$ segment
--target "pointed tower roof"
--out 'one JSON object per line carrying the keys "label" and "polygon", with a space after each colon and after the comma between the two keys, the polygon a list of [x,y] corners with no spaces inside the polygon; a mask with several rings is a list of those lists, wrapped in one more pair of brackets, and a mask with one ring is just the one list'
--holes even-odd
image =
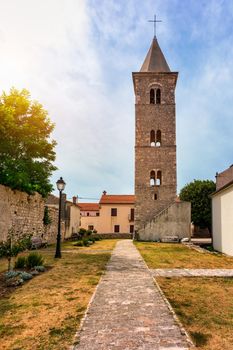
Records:
{"label": "pointed tower roof", "polygon": [[152,43],[146,57],[142,66],[140,72],[170,72],[170,69],[162,52],[159,45],[156,37],[154,37],[152,41]]}

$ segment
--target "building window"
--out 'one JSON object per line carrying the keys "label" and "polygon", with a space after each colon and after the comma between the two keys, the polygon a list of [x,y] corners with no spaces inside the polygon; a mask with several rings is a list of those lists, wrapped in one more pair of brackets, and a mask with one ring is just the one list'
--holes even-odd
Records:
{"label": "building window", "polygon": [[120,231],[120,225],[114,225],[114,233],[119,233]]}
{"label": "building window", "polygon": [[111,216],[117,216],[117,208],[111,208]]}
{"label": "building window", "polygon": [[156,193],[153,195],[153,199],[156,200],[158,199],[158,197]]}
{"label": "building window", "polygon": [[157,130],[156,135],[156,145],[155,143],[156,147],[160,147],[161,145],[161,130]]}
{"label": "building window", "polygon": [[150,104],[155,104],[155,93],[154,89],[151,89],[150,92]]}
{"label": "building window", "polygon": [[134,233],[134,225],[130,225],[130,233]]}
{"label": "building window", "polygon": [[88,230],[89,230],[93,231],[94,229],[94,225],[88,225]]}
{"label": "building window", "polygon": [[150,174],[150,186],[155,186],[155,172],[153,169]]}
{"label": "building window", "polygon": [[89,216],[89,212],[87,212],[87,216]]}
{"label": "building window", "polygon": [[96,216],[99,216],[101,214],[98,212],[97,211]]}
{"label": "building window", "polygon": [[162,90],[158,89],[156,91],[156,104],[160,104],[161,102],[161,91]]}
{"label": "building window", "polygon": [[162,184],[162,173],[160,170],[158,171],[157,172],[156,185],[159,186]]}
{"label": "building window", "polygon": [[131,208],[130,210],[129,221],[134,221],[134,208]]}
{"label": "building window", "polygon": [[150,135],[150,144],[152,147],[155,146],[155,131],[153,130],[151,130]]}

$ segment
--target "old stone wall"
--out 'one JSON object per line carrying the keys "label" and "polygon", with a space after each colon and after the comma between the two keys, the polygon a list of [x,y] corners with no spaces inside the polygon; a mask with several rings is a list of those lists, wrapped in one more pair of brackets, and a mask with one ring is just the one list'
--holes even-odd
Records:
{"label": "old stone wall", "polygon": [[[21,236],[25,234],[31,234],[35,237],[39,237],[45,240],[49,243],[54,243],[56,242],[58,223],[58,208],[54,207],[49,207],[49,217],[51,222],[48,226],[43,224],[45,202],[41,195],[37,193],[33,195],[28,195],[27,193],[15,190],[12,190],[8,187],[0,185],[0,241],[6,240],[9,230],[12,229],[15,236]],[[62,238],[65,236],[65,222],[63,219],[61,226]]]}
{"label": "old stone wall", "polygon": [[167,237],[173,237],[177,236],[179,239],[191,237],[191,203],[182,201],[180,202],[175,202],[170,205],[160,213],[157,215],[141,229],[138,232],[138,238],[144,240],[155,241],[162,240]]}
{"label": "old stone wall", "polygon": [[[58,230],[58,214],[59,212],[58,207],[49,207],[48,205],[48,213],[51,223],[47,225],[44,225],[44,228],[43,239],[45,239],[49,244],[54,243],[56,242]],[[61,231],[62,241],[64,240],[65,236],[65,221],[63,220],[61,220]]]}
{"label": "old stone wall", "polygon": [[14,230],[15,235],[32,234],[35,236],[41,236],[44,231],[43,219],[44,213],[44,201],[42,197],[37,193],[33,195],[29,195],[26,193],[15,190],[14,191],[7,187],[0,185],[0,211],[1,215],[0,222],[0,241],[5,240],[10,229]]}

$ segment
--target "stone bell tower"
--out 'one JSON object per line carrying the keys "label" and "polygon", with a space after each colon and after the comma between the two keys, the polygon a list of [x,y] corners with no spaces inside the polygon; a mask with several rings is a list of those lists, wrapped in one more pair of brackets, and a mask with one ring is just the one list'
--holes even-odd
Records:
{"label": "stone bell tower", "polygon": [[135,193],[136,197],[135,212],[135,228],[137,231],[143,228],[145,224],[175,200],[176,196],[176,123],[175,100],[175,90],[178,74],[177,72],[171,72],[169,67],[157,41],[155,36],[140,71],[133,73],[133,78],[135,98],[136,133],[135,148]]}

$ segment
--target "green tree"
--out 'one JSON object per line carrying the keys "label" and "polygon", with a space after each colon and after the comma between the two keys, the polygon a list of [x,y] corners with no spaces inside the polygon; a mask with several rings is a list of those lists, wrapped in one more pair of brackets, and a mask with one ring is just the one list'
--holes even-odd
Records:
{"label": "green tree", "polygon": [[49,181],[50,176],[56,168],[52,163],[55,159],[55,153],[54,148],[57,143],[49,138],[55,125],[50,120],[47,112],[39,102],[35,101],[31,101],[30,93],[24,89],[20,91],[12,87],[9,94],[3,93],[0,97],[0,183],[8,186],[13,189],[17,189],[32,194],[35,190],[45,197],[52,190],[52,186]]}
{"label": "green tree", "polygon": [[181,189],[180,194],[180,199],[182,200],[191,202],[191,219],[194,224],[203,228],[208,227],[211,231],[211,201],[210,194],[214,192],[216,188],[216,186],[214,182],[210,180],[195,180],[188,184]]}

